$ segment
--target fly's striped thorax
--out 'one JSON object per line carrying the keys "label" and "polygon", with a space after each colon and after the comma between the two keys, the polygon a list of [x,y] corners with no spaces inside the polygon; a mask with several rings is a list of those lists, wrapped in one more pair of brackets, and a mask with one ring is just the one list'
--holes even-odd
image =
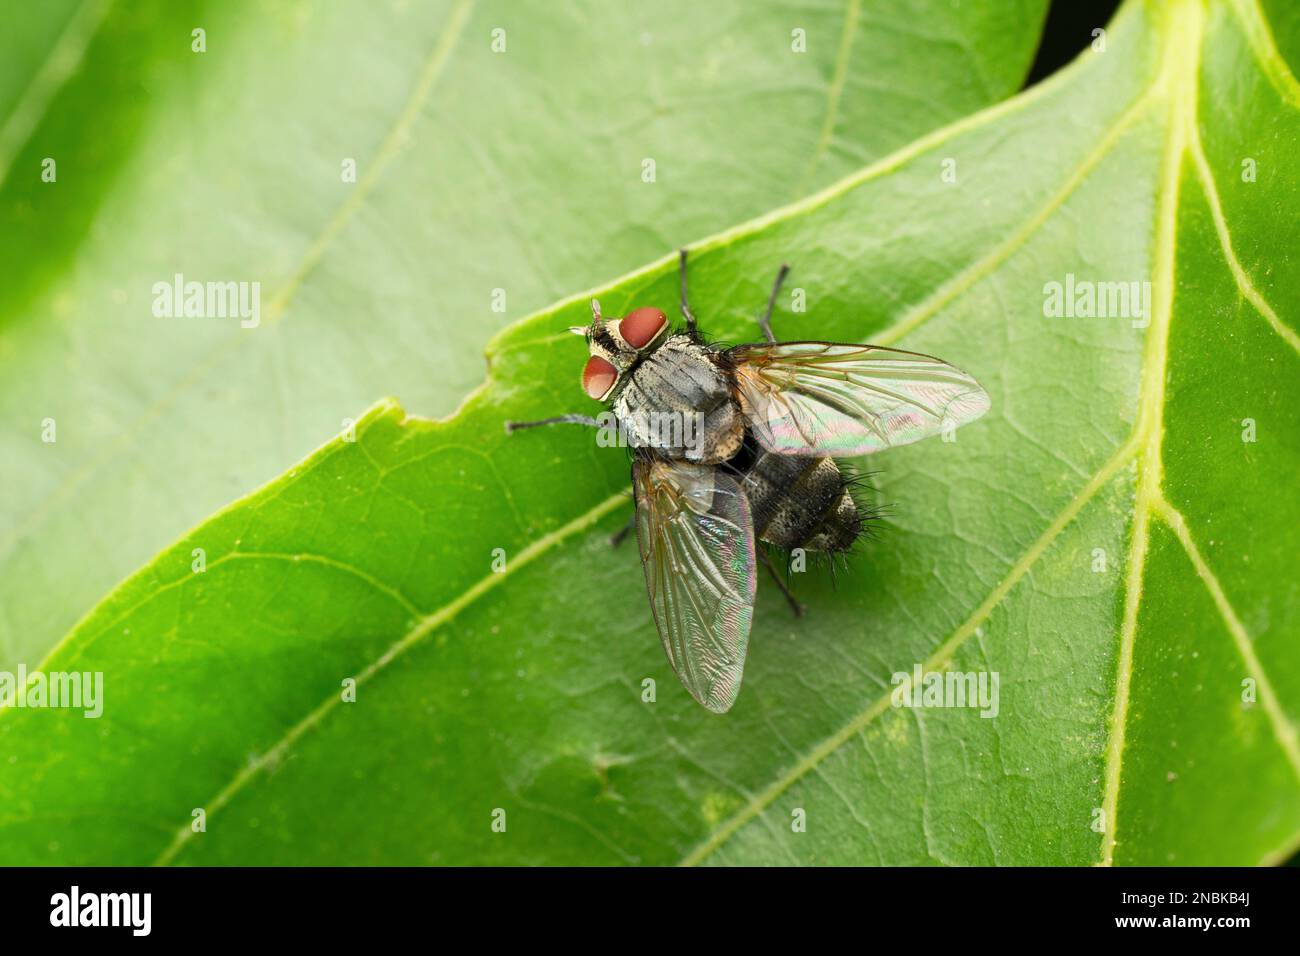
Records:
{"label": "fly's striped thorax", "polygon": [[[671,336],[630,369],[613,400],[612,409],[634,440],[643,442],[667,457],[706,463],[721,463],[736,454],[744,440],[744,424],[727,376],[716,360],[716,353],[685,333]],[[658,442],[662,422],[687,423],[683,431],[693,435],[693,442],[682,445]]]}

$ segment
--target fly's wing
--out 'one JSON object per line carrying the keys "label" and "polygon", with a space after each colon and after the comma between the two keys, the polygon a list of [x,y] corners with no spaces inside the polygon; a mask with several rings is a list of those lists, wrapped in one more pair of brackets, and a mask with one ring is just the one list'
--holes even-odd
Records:
{"label": "fly's wing", "polygon": [[767,449],[780,454],[852,457],[907,444],[975,420],[990,408],[989,397],[970,375],[936,358],[921,354],[871,346],[817,342],[785,342],[738,346],[727,353],[734,363],[741,404],[756,439]]}
{"label": "fly's wing", "polygon": [[733,705],[740,687],[756,590],[756,553],[750,505],[736,479],[714,467],[639,457],[633,465],[638,539],[649,599],[661,640],[672,668],[691,695],[708,710],[723,714]]}

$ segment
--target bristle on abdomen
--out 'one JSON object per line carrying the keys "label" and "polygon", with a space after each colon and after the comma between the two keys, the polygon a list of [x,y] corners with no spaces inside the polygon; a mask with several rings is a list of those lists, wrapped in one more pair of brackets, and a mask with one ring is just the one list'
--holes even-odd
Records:
{"label": "bristle on abdomen", "polygon": [[809,550],[828,552],[837,552],[848,551],[864,532],[864,516],[846,484],[842,489],[839,497],[834,506],[826,515],[819,526],[802,546]]}

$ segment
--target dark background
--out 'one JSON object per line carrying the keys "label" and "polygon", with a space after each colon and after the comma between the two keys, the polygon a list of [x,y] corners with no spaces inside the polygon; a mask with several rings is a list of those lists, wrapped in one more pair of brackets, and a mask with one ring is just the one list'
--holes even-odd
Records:
{"label": "dark background", "polygon": [[1092,42],[1092,30],[1107,25],[1119,6],[1119,0],[1053,0],[1050,6],[1040,45],[1026,81],[1027,88],[1064,66]]}

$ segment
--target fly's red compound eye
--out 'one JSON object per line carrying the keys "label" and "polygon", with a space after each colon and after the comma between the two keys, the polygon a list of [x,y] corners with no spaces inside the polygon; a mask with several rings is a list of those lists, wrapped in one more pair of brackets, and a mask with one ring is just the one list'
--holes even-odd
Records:
{"label": "fly's red compound eye", "polygon": [[584,389],[591,398],[601,400],[609,393],[617,379],[617,371],[613,365],[599,356],[591,356],[585,365],[582,378]]}
{"label": "fly's red compound eye", "polygon": [[642,307],[633,310],[619,322],[619,335],[634,349],[644,348],[668,322],[665,313],[655,308]]}

